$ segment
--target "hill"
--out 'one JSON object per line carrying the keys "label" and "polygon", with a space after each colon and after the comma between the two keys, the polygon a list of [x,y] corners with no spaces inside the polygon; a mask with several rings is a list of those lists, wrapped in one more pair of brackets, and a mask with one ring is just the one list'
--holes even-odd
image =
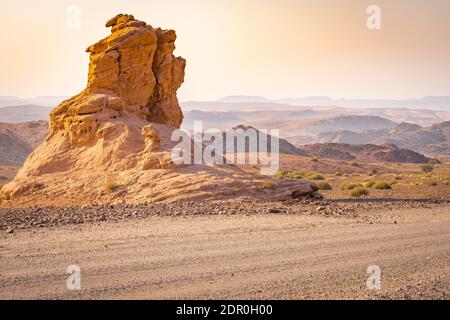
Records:
{"label": "hill", "polygon": [[[427,127],[423,127],[416,124],[406,123],[402,123],[390,129],[378,130],[370,130],[363,132],[358,132],[346,130],[331,132],[320,133],[314,142],[325,143],[372,144],[387,144],[396,145],[397,147],[410,149],[427,155],[434,156],[450,155],[450,121],[449,121]],[[291,137],[290,141],[295,143],[298,137]]]}
{"label": "hill", "polygon": [[[254,130],[255,135],[257,143],[257,152],[260,152],[259,146],[261,137],[264,137],[267,142],[267,150],[271,151],[271,146],[272,136],[269,134],[265,134],[258,130],[250,126],[239,125],[239,126],[234,127],[231,131],[235,136],[237,140],[245,141],[244,149],[240,148],[235,142],[233,146],[226,145],[226,139],[224,139],[225,143],[224,148],[225,153],[233,153],[252,152],[249,148],[249,139],[248,130]],[[284,139],[280,138],[278,139],[279,145],[279,154],[287,154],[294,155],[305,156],[308,154],[300,149],[296,147],[292,144]]]}
{"label": "hill", "polygon": [[409,149],[401,149],[393,145],[375,145],[371,144],[359,145],[342,144],[334,143],[327,143],[325,144],[315,144],[302,146],[302,150],[311,155],[322,158],[327,158],[343,160],[353,160],[377,162],[409,163],[427,163],[435,161]]}
{"label": "hill", "polygon": [[22,123],[18,124],[4,123],[0,123],[0,165],[21,165],[29,154],[42,142],[47,134],[48,128],[47,122],[43,121],[36,121],[34,122]]}

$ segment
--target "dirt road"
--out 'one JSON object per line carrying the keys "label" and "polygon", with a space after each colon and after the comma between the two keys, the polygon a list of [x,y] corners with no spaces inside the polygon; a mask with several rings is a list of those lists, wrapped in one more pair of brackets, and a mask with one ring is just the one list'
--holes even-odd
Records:
{"label": "dirt road", "polygon": [[[448,206],[438,206],[433,208],[403,209],[387,215],[381,212],[362,218],[346,218],[286,215],[170,217],[152,217],[137,221],[110,222],[34,230],[20,230],[11,234],[1,233],[0,238],[0,298],[101,299],[112,298],[165,299],[169,298],[272,299],[355,298],[450,299],[450,210]],[[81,269],[81,291],[71,291],[66,288],[66,270],[69,265],[78,265]],[[367,270],[368,265],[378,265],[382,271],[381,290],[368,290],[366,283],[368,277]]]}

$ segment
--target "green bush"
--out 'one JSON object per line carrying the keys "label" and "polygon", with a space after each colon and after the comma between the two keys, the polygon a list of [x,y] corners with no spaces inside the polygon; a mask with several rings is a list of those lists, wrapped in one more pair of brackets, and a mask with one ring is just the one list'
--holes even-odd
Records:
{"label": "green bush", "polygon": [[351,190],[352,191],[348,194],[352,197],[360,197],[369,195],[369,191],[367,189],[360,187],[358,187]]}
{"label": "green bush", "polygon": [[360,183],[345,183],[347,184],[343,184],[341,187],[342,190],[352,190],[358,187],[362,187],[364,186]]}
{"label": "green bush", "polygon": [[433,171],[434,170],[434,166],[433,166],[429,164],[425,164],[421,165],[421,168],[424,173],[429,173]]}
{"label": "green bush", "polygon": [[372,188],[375,184],[375,182],[373,181],[370,181],[363,183],[363,187],[370,188]]}
{"label": "green bush", "polygon": [[291,171],[284,169],[282,169],[278,171],[273,177],[277,179],[303,179],[304,177],[304,173],[299,171]]}
{"label": "green bush", "polygon": [[392,189],[391,185],[389,183],[383,182],[378,182],[374,184],[373,187],[374,188],[379,190],[383,190]]}
{"label": "green bush", "polygon": [[289,173],[289,171],[285,169],[281,169],[279,170],[274,174],[274,178],[278,179],[282,179],[286,177]]}
{"label": "green bush", "polygon": [[317,181],[317,186],[319,189],[320,190],[332,190],[332,187],[328,182],[324,181],[319,181],[318,183]]}
{"label": "green bush", "polygon": [[302,173],[297,171],[293,171],[291,172],[290,172],[285,176],[289,179],[303,179],[303,177],[304,177]]}

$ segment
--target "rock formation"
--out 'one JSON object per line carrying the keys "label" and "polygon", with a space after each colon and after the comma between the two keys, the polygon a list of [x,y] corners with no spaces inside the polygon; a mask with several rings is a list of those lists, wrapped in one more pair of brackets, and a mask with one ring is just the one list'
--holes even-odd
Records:
{"label": "rock formation", "polygon": [[234,166],[177,166],[172,163],[171,151],[175,143],[170,140],[172,131],[181,125],[183,118],[176,94],[184,79],[185,59],[174,56],[176,35],[174,31],[155,28],[129,15],[121,14],[107,21],[106,26],[111,28],[111,34],[88,48],[90,59],[87,88],[79,94],[63,102],[50,113],[50,125],[48,137],[28,158],[13,182],[1,188],[0,198],[9,203],[49,204],[109,203],[116,202],[174,201],[181,199],[239,197],[253,196],[259,194],[266,199],[268,193],[277,198],[302,194],[311,194],[316,190],[314,185],[307,182],[298,181],[282,182],[276,192],[263,187],[260,178],[245,172]]}

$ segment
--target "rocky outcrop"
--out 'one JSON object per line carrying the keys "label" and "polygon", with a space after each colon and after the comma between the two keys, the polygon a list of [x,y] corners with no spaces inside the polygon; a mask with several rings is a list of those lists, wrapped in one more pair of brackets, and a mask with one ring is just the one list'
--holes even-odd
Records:
{"label": "rocky outcrop", "polygon": [[94,138],[98,128],[107,121],[128,116],[133,116],[146,121],[164,124],[174,127],[179,127],[183,119],[182,113],[177,101],[176,92],[183,82],[186,62],[183,58],[174,56],[176,33],[172,30],[163,30],[149,26],[144,22],[135,20],[132,15],[118,15],[106,23],[106,27],[112,27],[112,34],[86,49],[90,54],[90,62],[87,88],[80,94],[64,102],[51,112],[51,133],[54,134],[61,130],[65,131],[73,142],[87,142]]}
{"label": "rocky outcrop", "polygon": [[136,20],[133,16],[121,14],[107,21],[106,26],[111,28],[111,35],[87,48],[90,58],[87,87],[79,94],[63,102],[50,112],[50,123],[49,134],[46,140],[32,155],[19,175],[34,176],[63,171],[73,167],[89,168],[93,170],[124,170],[136,167],[148,167],[148,157],[145,153],[146,147],[161,141],[151,141],[154,137],[148,134],[149,130],[146,126],[152,123],[154,132],[158,126],[170,138],[170,128],[178,128],[182,122],[183,116],[176,97],[176,92],[183,82],[186,62],[183,58],[174,56],[176,33],[172,30],[164,30],[150,26],[144,22]]}
{"label": "rocky outcrop", "polygon": [[312,195],[317,189],[313,183],[302,181],[282,181],[267,183],[264,178],[243,171],[236,166],[188,165],[176,165],[172,162],[171,151],[178,142],[171,141],[171,135],[174,129],[179,128],[183,118],[176,94],[184,79],[185,59],[174,56],[176,35],[174,31],[155,28],[129,15],[121,14],[107,21],[106,26],[111,28],[111,34],[88,48],[90,59],[87,88],[82,92],[58,105],[50,114],[49,134],[45,140],[27,159],[13,182],[2,187],[0,197],[9,204],[56,205],[88,203],[103,203],[161,201],[175,201],[183,199],[202,199],[206,198],[223,199],[229,197],[260,197],[266,199],[282,199],[304,194]]}

